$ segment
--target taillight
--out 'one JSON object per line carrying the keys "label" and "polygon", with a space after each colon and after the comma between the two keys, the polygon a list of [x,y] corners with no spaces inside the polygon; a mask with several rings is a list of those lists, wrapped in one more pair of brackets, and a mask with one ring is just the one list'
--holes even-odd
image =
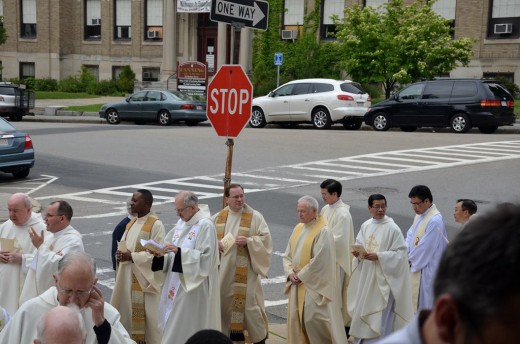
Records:
{"label": "taillight", "polygon": [[337,96],[338,100],[348,101],[352,101],[355,99],[352,96],[344,94],[341,94]]}
{"label": "taillight", "polygon": [[481,102],[481,106],[484,107],[500,107],[501,105],[501,101],[499,100],[482,100]]}
{"label": "taillight", "polygon": [[507,102],[507,107],[514,108],[514,100],[510,100],[508,101]]}
{"label": "taillight", "polygon": [[192,104],[184,104],[180,106],[180,109],[187,110],[195,110],[196,108],[196,106]]}
{"label": "taillight", "polygon": [[25,137],[25,141],[24,150],[31,149],[33,148],[32,140],[28,134],[26,134]]}

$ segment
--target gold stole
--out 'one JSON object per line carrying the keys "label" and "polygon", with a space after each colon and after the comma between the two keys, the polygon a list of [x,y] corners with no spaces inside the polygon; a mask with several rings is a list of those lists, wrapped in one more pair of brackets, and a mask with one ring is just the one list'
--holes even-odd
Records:
{"label": "gold stole", "polygon": [[[322,215],[319,215],[316,220],[315,224],[311,227],[303,245],[300,255],[299,266],[294,268],[295,272],[298,272],[310,262],[314,242],[315,238],[321,229],[327,225]],[[304,344],[310,343],[304,327],[303,314],[306,289],[305,284],[303,283],[297,286],[297,297],[301,336]],[[291,255],[294,259],[295,254],[295,250],[297,243],[305,224],[301,223],[296,226],[290,239],[291,249]]]}
{"label": "gold stole", "polygon": [[[145,343],[145,309],[144,294],[135,274],[132,274],[131,296],[132,308],[131,338],[139,344],[141,343]],[[155,215],[149,215],[142,227],[135,246],[134,252],[139,252],[146,251],[139,241],[142,239],[149,240],[150,238],[152,229],[154,224],[158,219]],[[130,229],[136,221],[138,217],[134,217],[126,226],[125,239]]]}
{"label": "gold stole", "polygon": [[[434,215],[438,214],[439,212],[433,203],[427,214],[423,219],[416,230],[416,233],[414,237],[413,247],[417,246],[424,235],[428,224],[431,219]],[[419,298],[420,283],[422,272],[422,268],[421,270],[411,273],[412,281],[412,299],[414,312],[418,311],[417,310]],[[416,215],[412,227],[416,227],[415,226],[421,215]]]}
{"label": "gold stole", "polygon": [[[242,247],[237,247],[237,252],[235,273],[233,297],[231,319],[231,331],[230,338],[234,341],[245,341],[244,330],[245,309],[247,289],[247,277],[249,266],[249,255],[247,246]],[[237,236],[242,236],[249,237],[253,216],[253,212],[242,212]],[[217,237],[219,241],[224,237],[227,218],[229,213],[229,209],[225,208],[216,216],[215,225],[217,233]]]}

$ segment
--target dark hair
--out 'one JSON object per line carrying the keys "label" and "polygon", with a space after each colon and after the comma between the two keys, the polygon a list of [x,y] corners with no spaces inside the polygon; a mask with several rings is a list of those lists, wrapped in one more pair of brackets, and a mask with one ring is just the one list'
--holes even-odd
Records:
{"label": "dark hair", "polygon": [[416,197],[423,201],[428,198],[432,204],[433,202],[433,198],[432,194],[430,190],[427,186],[423,185],[417,185],[413,187],[409,193],[408,197],[411,198]]}
{"label": "dark hair", "polygon": [[329,194],[331,194],[336,193],[338,197],[340,197],[342,193],[342,184],[339,182],[333,179],[327,179],[321,183],[320,186],[321,189],[326,189]]}
{"label": "dark hair", "polygon": [[489,321],[493,319],[507,323],[512,314],[518,318],[519,309],[512,309],[511,298],[520,296],[520,204],[509,207],[497,207],[493,210],[477,217],[468,223],[465,228],[447,247],[440,261],[434,284],[434,294],[436,298],[443,294],[450,294],[457,304],[461,319],[469,332],[477,331]]}
{"label": "dark hair", "polygon": [[384,195],[380,194],[373,194],[369,196],[368,200],[368,204],[371,208],[372,206],[374,201],[379,200],[384,200],[386,205],[388,205],[387,201]]}
{"label": "dark hair", "polygon": [[239,184],[231,184],[227,186],[224,191],[224,195],[225,197],[229,197],[230,193],[230,190],[234,188],[241,188],[243,192],[244,191],[243,187]]}
{"label": "dark hair", "polygon": [[71,221],[73,214],[73,210],[69,203],[65,201],[61,200],[56,201],[52,202],[49,204],[51,205],[58,203],[57,215],[63,215],[69,221]]}
{"label": "dark hair", "polygon": [[188,339],[185,344],[231,344],[233,343],[230,338],[225,335],[221,332],[211,329],[207,329],[205,330],[201,330],[197,332]]}
{"label": "dark hair", "polygon": [[143,196],[143,197],[146,203],[151,207],[153,203],[153,196],[151,192],[149,190],[145,189],[139,189],[135,191],[139,193]]}
{"label": "dark hair", "polygon": [[461,203],[461,207],[463,211],[467,210],[471,216],[477,212],[477,206],[475,202],[473,200],[469,199],[458,199],[456,203],[462,202]]}

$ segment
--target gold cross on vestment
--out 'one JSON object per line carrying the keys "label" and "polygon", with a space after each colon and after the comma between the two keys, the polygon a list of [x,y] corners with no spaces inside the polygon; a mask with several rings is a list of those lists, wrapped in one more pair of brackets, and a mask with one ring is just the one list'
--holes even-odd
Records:
{"label": "gold cross on vestment", "polygon": [[379,245],[373,234],[371,234],[367,242],[366,243],[366,248],[369,253],[377,252]]}

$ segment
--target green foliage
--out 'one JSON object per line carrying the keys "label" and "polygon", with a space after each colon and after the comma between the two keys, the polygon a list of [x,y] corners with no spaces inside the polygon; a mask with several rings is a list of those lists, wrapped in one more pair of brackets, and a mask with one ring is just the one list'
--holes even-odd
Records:
{"label": "green foliage", "polygon": [[78,80],[79,84],[79,88],[80,88],[82,92],[85,92],[90,93],[87,91],[91,88],[94,88],[97,83],[97,81],[94,75],[88,70],[86,66],[82,65],[80,68],[80,74]]}
{"label": "green foliage", "polygon": [[128,65],[123,67],[121,72],[117,81],[117,87],[120,91],[128,93],[132,93],[133,92],[135,79],[136,77],[130,66],[129,67]]}
{"label": "green foliage", "polygon": [[0,45],[5,43],[7,39],[8,35],[7,37],[6,31],[4,27],[4,17],[2,16],[0,16]]}
{"label": "green foliage", "polygon": [[120,90],[118,87],[118,81],[110,80],[102,80],[97,83],[89,86],[87,93],[92,94],[107,96],[120,96],[124,94],[125,92]]}
{"label": "green foliage", "polygon": [[71,75],[59,81],[58,86],[58,90],[62,92],[68,92],[72,93],[85,92],[85,90],[83,89],[78,77],[74,76]]}
{"label": "green foliage", "polygon": [[341,66],[354,80],[364,83],[382,82],[387,98],[395,85],[408,83],[421,79],[429,79],[449,72],[459,65],[467,66],[472,56],[472,47],[474,40],[467,38],[451,39],[449,21],[443,18],[432,10],[432,1],[415,0],[411,5],[404,5],[403,0],[392,0],[377,9],[357,5],[346,9],[344,19],[335,21],[338,29],[336,37],[342,42]]}
{"label": "green foliage", "polygon": [[44,79],[34,79],[34,90],[37,91],[57,91],[58,89],[58,81],[55,79],[50,78],[46,78]]}
{"label": "green foliage", "polygon": [[35,94],[36,99],[79,99],[96,98],[99,97],[94,95],[83,93],[73,93],[54,91],[36,91]]}

